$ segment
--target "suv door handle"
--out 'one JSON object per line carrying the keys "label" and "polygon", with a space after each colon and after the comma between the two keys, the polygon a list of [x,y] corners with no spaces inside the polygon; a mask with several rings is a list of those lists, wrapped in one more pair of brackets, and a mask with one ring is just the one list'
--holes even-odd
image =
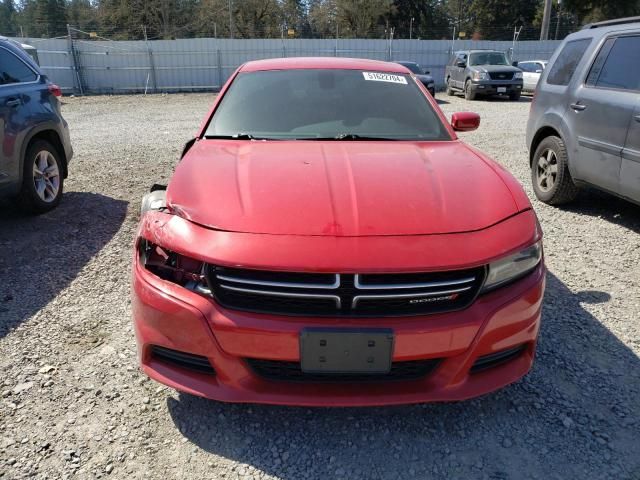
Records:
{"label": "suv door handle", "polygon": [[6,101],[5,105],[9,107],[16,107],[22,104],[22,100],[19,98],[11,98]]}
{"label": "suv door handle", "polygon": [[575,103],[570,105],[571,108],[576,111],[582,111],[586,109],[587,107],[588,106],[579,103]]}

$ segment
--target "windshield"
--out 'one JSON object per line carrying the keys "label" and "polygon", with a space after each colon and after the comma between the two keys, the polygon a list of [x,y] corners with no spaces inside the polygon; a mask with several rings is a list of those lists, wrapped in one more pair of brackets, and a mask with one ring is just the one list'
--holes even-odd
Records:
{"label": "windshield", "polygon": [[471,53],[469,57],[469,65],[473,66],[482,65],[509,65],[509,64],[504,53],[500,52],[479,52],[475,53]]}
{"label": "windshield", "polygon": [[241,73],[236,77],[213,115],[205,135],[212,138],[297,139],[303,140],[324,139],[347,140],[371,139],[410,140],[451,140],[450,135],[420,89],[409,75],[334,69],[301,69],[248,72]]}

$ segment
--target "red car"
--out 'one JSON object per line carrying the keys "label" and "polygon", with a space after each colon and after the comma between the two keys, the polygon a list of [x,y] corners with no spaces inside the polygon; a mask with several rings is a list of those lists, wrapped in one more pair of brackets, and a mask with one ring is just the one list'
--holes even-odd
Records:
{"label": "red car", "polygon": [[490,392],[522,378],[533,365],[545,280],[540,227],[529,200],[516,180],[496,163],[457,138],[454,131],[478,128],[479,116],[471,113],[454,114],[450,125],[431,96],[406,68],[395,63],[340,58],[290,58],[250,62],[240,67],[223,88],[194,141],[189,143],[166,191],[158,190],[145,197],[135,248],[132,285],[134,322],[142,368],[150,377],[175,389],[220,401],[300,405],[351,406],[461,400]]}

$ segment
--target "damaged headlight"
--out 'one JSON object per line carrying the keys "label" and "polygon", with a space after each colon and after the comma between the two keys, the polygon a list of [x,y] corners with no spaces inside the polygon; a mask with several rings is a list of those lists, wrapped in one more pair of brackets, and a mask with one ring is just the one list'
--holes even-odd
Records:
{"label": "damaged headlight", "polygon": [[543,254],[542,241],[540,240],[532,245],[516,253],[491,263],[488,270],[488,274],[484,284],[483,291],[491,290],[516,280],[524,276],[534,270],[540,262]]}
{"label": "damaged headlight", "polygon": [[138,242],[138,247],[140,262],[147,270],[160,278],[182,286],[197,293],[205,295],[211,295],[211,291],[208,285],[205,272],[206,267],[205,263],[177,253],[155,244],[141,237]]}

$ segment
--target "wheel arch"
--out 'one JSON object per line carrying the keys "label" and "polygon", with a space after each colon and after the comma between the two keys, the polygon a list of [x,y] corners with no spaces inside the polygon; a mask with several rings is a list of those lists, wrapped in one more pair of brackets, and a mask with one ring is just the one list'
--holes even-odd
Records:
{"label": "wheel arch", "polygon": [[22,147],[21,155],[20,182],[22,182],[22,175],[26,152],[32,143],[38,140],[44,140],[52,144],[57,150],[61,157],[63,173],[63,177],[66,178],[68,174],[68,161],[66,152],[60,136],[54,125],[44,124],[46,125],[41,125],[29,132],[24,141]]}
{"label": "wheel arch", "polygon": [[538,130],[534,136],[529,149],[529,165],[531,168],[532,164],[534,155],[540,143],[546,138],[550,136],[555,136],[559,138],[564,142],[563,138],[559,131],[555,128],[550,126],[544,126]]}

